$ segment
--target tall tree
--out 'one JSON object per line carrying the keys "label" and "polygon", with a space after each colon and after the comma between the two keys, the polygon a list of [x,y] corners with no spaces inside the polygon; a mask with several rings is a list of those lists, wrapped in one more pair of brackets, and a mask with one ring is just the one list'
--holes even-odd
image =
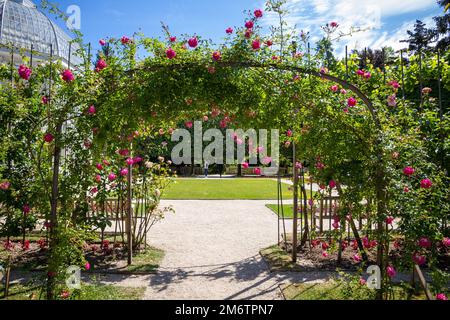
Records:
{"label": "tall tree", "polygon": [[436,47],[444,51],[449,48],[450,42],[450,0],[438,0],[438,4],[444,8],[444,15],[435,17],[434,20],[436,23],[436,33],[439,38],[439,40]]}
{"label": "tall tree", "polygon": [[400,42],[409,43],[409,50],[415,52],[420,52],[427,51],[431,48],[430,44],[436,39],[436,34],[435,30],[430,29],[426,28],[426,24],[419,20],[417,20],[413,31],[407,31],[409,38]]}

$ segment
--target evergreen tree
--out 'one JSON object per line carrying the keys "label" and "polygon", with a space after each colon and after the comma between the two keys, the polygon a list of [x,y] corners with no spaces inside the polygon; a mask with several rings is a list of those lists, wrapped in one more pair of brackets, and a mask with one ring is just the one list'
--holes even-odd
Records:
{"label": "evergreen tree", "polygon": [[436,33],[439,38],[439,40],[436,47],[444,51],[447,50],[450,44],[450,0],[438,0],[438,4],[444,8],[444,15],[436,17],[434,19],[436,23]]}
{"label": "evergreen tree", "polygon": [[436,38],[436,34],[435,30],[430,29],[426,28],[426,24],[419,20],[417,20],[414,26],[414,31],[407,31],[409,39],[400,41],[409,44],[409,50],[415,52],[421,52],[430,50],[431,46],[430,45]]}

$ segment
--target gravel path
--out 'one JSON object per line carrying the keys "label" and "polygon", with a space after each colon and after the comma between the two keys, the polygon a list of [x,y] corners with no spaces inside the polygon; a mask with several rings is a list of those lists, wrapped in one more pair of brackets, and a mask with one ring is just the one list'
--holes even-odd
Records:
{"label": "gravel path", "polygon": [[157,275],[150,276],[145,299],[184,299],[205,300],[212,299],[223,300],[262,299],[281,299],[280,284],[292,281],[312,281],[323,278],[325,274],[270,274],[266,264],[259,255],[259,250],[277,243],[277,217],[265,206],[269,201],[164,201],[162,206],[172,205],[176,213],[168,217],[151,231],[149,243],[166,251],[166,257],[163,261]]}

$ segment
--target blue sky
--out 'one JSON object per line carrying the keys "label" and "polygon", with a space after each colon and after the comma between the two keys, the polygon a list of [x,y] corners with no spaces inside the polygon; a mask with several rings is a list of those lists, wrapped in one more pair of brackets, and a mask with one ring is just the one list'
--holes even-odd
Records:
{"label": "blue sky", "polygon": [[[97,44],[100,38],[111,36],[118,37],[125,35],[130,35],[137,31],[149,36],[156,37],[162,36],[161,27],[161,21],[165,22],[175,35],[196,33],[215,42],[220,43],[225,34],[224,30],[228,27],[242,25],[244,20],[244,10],[253,10],[257,8],[264,8],[265,0],[166,0],[162,1],[158,0],[55,0],[64,11],[71,5],[78,5],[81,10],[81,30],[85,35],[86,42]],[[412,27],[416,19],[421,19],[432,24],[431,17],[441,14],[441,10],[434,0],[289,0],[287,5],[290,10],[288,22],[291,27],[296,27],[298,31],[303,29],[310,31],[313,37],[313,41],[319,38],[321,34],[320,26],[333,20],[340,24],[340,30],[346,32],[352,25],[368,30],[340,40],[339,49],[347,44],[350,48],[377,47],[389,45],[397,49],[405,47],[398,41],[405,38],[406,31]],[[274,16],[265,13],[262,23],[267,27],[275,21]]]}

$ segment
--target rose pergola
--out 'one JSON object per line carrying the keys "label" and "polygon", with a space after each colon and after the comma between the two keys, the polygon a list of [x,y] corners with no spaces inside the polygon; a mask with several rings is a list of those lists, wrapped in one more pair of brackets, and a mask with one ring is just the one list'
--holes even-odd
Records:
{"label": "rose pergola", "polygon": [[[131,235],[134,176],[144,177],[148,172],[146,163],[160,155],[141,155],[136,147],[139,139],[155,137],[155,132],[170,132],[178,125],[206,117],[220,118],[224,128],[277,128],[286,133],[283,138],[292,149],[291,163],[294,169],[294,219],[293,260],[297,258],[298,247],[307,247],[306,240],[313,242],[314,230],[302,230],[302,239],[297,238],[298,209],[309,207],[298,201],[305,188],[299,178],[299,171],[307,167],[312,179],[324,189],[338,191],[342,201],[332,237],[342,251],[343,224],[349,223],[361,254],[365,259],[365,245],[354,223],[363,216],[361,201],[372,203],[377,230],[370,235],[377,246],[377,262],[383,273],[383,294],[389,286],[389,279],[395,271],[389,256],[393,236],[403,236],[404,250],[401,265],[408,270],[415,264],[424,264],[427,257],[432,264],[440,247],[433,243],[441,242],[444,236],[440,223],[447,217],[448,179],[443,169],[428,159],[427,145],[423,143],[423,135],[411,124],[414,114],[400,110],[399,104],[408,107],[408,101],[397,101],[399,71],[389,73],[369,65],[361,71],[357,57],[331,65],[325,54],[319,52],[314,55],[309,51],[308,39],[286,32],[283,22],[270,36],[263,35],[258,23],[263,13],[257,10],[246,19],[243,28],[227,28],[225,44],[216,46],[196,36],[178,39],[165,28],[167,38],[163,41],[136,35],[130,38],[100,40],[102,50],[98,52],[93,69],[88,50],[79,50],[87,65],[67,68],[53,60],[32,68],[26,58],[19,70],[7,65],[1,67],[1,81],[11,83],[1,89],[3,127],[1,151],[6,162],[1,172],[3,192],[1,202],[9,217],[17,210],[43,214],[49,231],[48,298],[54,298],[58,276],[65,265],[75,263],[83,265],[82,242],[70,243],[88,210],[86,200],[95,194],[103,200],[113,190],[128,204],[127,228],[129,260],[136,240]],[[282,10],[271,1],[268,8],[283,17]],[[329,37],[339,26],[330,24],[326,28]],[[423,242],[417,246],[417,241],[426,236],[432,244]],[[400,220],[398,231],[392,228],[393,220]],[[136,58],[145,51],[145,59]],[[65,258],[70,250],[70,260]]]}

